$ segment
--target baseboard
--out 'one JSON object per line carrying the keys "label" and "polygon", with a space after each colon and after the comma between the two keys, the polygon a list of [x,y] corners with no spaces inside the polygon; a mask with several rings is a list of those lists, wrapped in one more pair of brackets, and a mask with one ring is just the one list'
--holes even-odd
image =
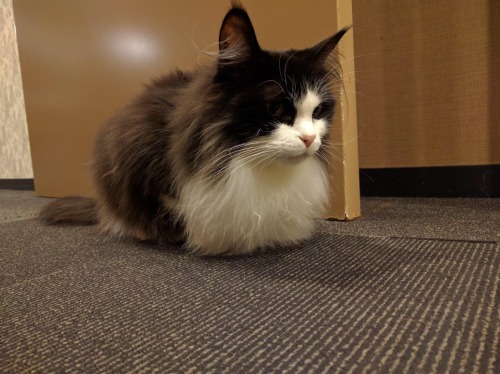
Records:
{"label": "baseboard", "polygon": [[412,168],[360,169],[360,187],[362,196],[401,197],[500,197],[500,165],[483,165],[479,166],[422,167]]}
{"label": "baseboard", "polygon": [[32,179],[0,179],[0,189],[19,190],[23,190],[34,191],[34,180]]}
{"label": "baseboard", "polygon": [[[500,198],[500,165],[482,165],[477,166],[429,167],[407,168],[360,169],[360,187],[362,196],[397,197],[481,197]],[[0,189],[21,190],[27,190],[34,191],[34,179],[0,179]]]}

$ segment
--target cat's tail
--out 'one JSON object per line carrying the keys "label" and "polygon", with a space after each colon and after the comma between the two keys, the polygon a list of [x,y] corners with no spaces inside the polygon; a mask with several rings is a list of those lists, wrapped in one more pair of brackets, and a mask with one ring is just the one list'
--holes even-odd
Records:
{"label": "cat's tail", "polygon": [[95,224],[98,222],[97,207],[96,201],[90,198],[78,196],[69,196],[52,201],[42,208],[38,218],[50,225],[64,224],[87,225]]}

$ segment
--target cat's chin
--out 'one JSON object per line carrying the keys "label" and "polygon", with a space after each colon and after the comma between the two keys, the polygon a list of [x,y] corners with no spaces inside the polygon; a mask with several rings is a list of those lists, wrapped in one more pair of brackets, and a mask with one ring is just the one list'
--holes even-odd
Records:
{"label": "cat's chin", "polygon": [[277,160],[281,163],[287,165],[296,165],[304,161],[310,157],[311,157],[309,154],[305,153],[295,156],[283,156],[278,158]]}

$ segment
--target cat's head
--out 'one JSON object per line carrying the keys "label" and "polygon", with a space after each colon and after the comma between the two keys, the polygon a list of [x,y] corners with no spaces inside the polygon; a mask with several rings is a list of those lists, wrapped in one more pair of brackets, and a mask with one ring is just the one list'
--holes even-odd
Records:
{"label": "cat's head", "polygon": [[336,34],[307,49],[278,52],[262,50],[259,45],[249,16],[241,6],[234,5],[224,18],[219,35],[219,53],[217,71],[215,82],[226,94],[227,101],[225,105],[232,114],[232,121],[226,129],[227,135],[238,144],[246,144],[264,157],[290,163],[298,162],[316,154],[325,140],[332,119],[335,103],[332,93],[332,80],[341,80],[338,64],[327,67],[325,63],[328,57],[348,29],[343,29]]}

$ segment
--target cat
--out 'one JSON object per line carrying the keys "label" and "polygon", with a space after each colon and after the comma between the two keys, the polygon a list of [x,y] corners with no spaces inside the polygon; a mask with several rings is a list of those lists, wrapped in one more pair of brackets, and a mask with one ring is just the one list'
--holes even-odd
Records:
{"label": "cat", "polygon": [[332,84],[340,81],[340,67],[337,61],[327,67],[327,59],[348,29],[344,29],[308,49],[278,52],[261,49],[248,13],[239,3],[233,2],[222,23],[219,34],[219,53],[213,63],[190,72],[178,70],[153,81],[142,93],[107,122],[97,136],[91,162],[96,199],[75,196],[55,200],[42,209],[39,217],[48,224],[98,224],[104,232],[155,242],[182,241],[189,251],[203,255],[225,255],[248,254],[260,249],[278,247],[302,241],[312,235],[316,219],[323,214],[329,195],[328,160],[331,145],[328,138],[335,105]]}

